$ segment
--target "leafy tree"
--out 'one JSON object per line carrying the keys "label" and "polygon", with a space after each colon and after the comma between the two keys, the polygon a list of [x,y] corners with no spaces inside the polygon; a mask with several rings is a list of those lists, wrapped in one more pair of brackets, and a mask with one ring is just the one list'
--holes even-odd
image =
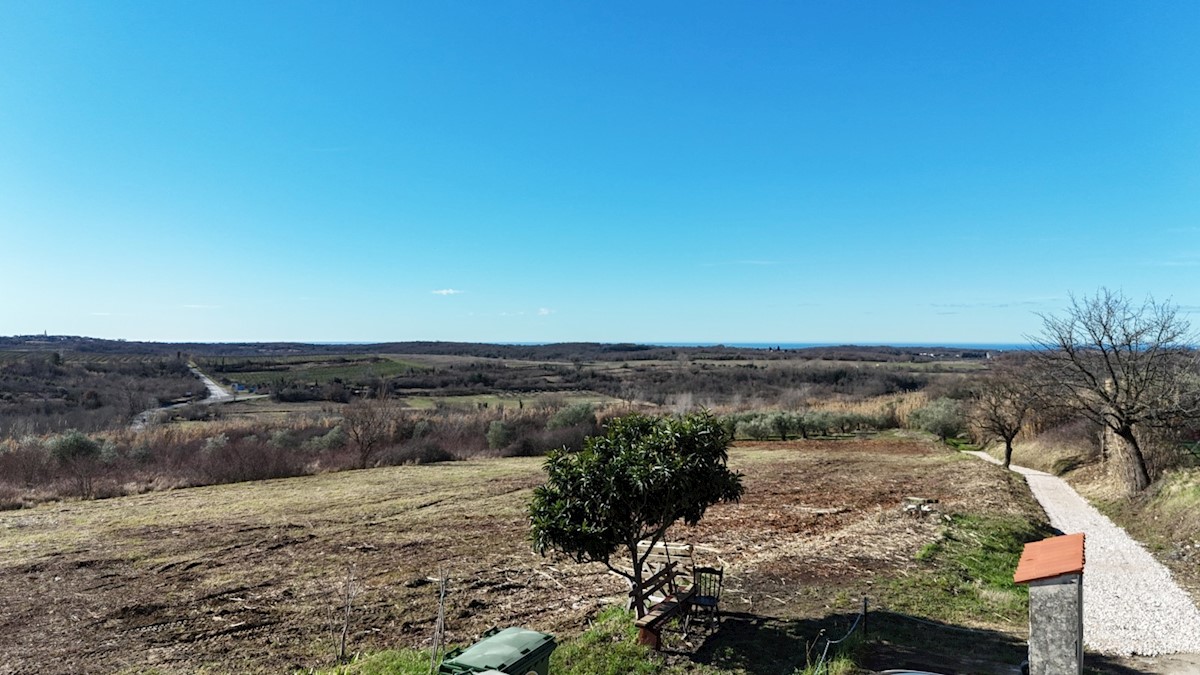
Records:
{"label": "leafy tree", "polygon": [[[652,544],[661,541],[670,526],[680,520],[692,526],[700,521],[710,505],[739,500],[743,492],[741,475],[727,469],[729,436],[716,418],[705,410],[682,417],[655,418],[634,414],[610,421],[605,435],[588,437],[581,452],[553,451],[546,460],[547,483],[536,488],[529,508],[533,546],[540,554],[555,549],[579,562],[599,562],[629,580],[633,590],[642,583],[642,566],[649,551],[639,558],[637,544],[644,539]],[[614,565],[611,557],[621,551],[630,570]]]}
{"label": "leafy tree", "polygon": [[755,440],[767,440],[775,431],[770,422],[764,415],[754,415],[740,422],[736,426],[737,434],[743,437]]}
{"label": "leafy tree", "polygon": [[835,425],[836,421],[831,413],[827,411],[819,410],[805,413],[803,417],[802,433],[804,438],[808,438],[810,434],[817,435],[828,436],[831,430]]}
{"label": "leafy tree", "polygon": [[788,434],[796,425],[795,417],[791,414],[786,412],[778,412],[770,415],[768,419],[770,424],[783,441],[788,441]]}
{"label": "leafy tree", "polygon": [[1004,445],[1004,467],[1009,468],[1013,451],[1013,442],[1034,410],[1038,397],[1037,389],[1029,372],[1011,364],[1000,364],[981,379],[969,408],[969,420],[981,442],[1003,441]]}
{"label": "leafy tree", "polygon": [[965,421],[961,404],[956,400],[948,398],[939,398],[912,413],[910,423],[917,428],[937,435],[941,441],[945,442],[948,438],[959,435],[964,429]]}
{"label": "leafy tree", "polygon": [[1200,417],[1200,386],[1196,374],[1195,340],[1188,322],[1180,317],[1176,306],[1148,298],[1139,305],[1120,293],[1101,288],[1093,297],[1071,298],[1071,304],[1061,316],[1043,315],[1043,330],[1035,339],[1040,348],[1035,355],[1035,365],[1059,399],[1079,414],[1102,426],[1117,438],[1128,469],[1126,484],[1131,493],[1139,492],[1149,486],[1152,477],[1141,435],[1146,432],[1185,424]]}

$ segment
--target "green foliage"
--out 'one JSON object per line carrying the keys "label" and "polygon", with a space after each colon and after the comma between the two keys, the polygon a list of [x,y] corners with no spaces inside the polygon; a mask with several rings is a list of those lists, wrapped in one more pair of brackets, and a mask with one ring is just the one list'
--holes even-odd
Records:
{"label": "green foliage", "polygon": [[48,446],[51,456],[63,464],[71,464],[83,461],[98,459],[102,451],[101,444],[80,431],[74,430],[69,431],[49,441]]}
{"label": "green foliage", "polygon": [[737,435],[744,438],[748,438],[754,440],[765,440],[771,437],[775,433],[771,423],[765,416],[755,416],[754,417],[738,422],[736,426]]}
{"label": "green foliage", "polygon": [[303,443],[302,447],[306,450],[313,451],[326,451],[340,449],[346,445],[348,438],[341,425],[337,425],[322,435],[313,437]]}
{"label": "green foliage", "polygon": [[506,447],[512,443],[515,435],[513,429],[503,421],[495,420],[489,424],[486,434],[487,443],[489,448],[493,450],[498,450]]}
{"label": "green foliage", "polygon": [[794,671],[794,675],[854,675],[861,672],[857,665],[853,656],[848,653],[839,653],[832,656],[824,664],[811,664],[803,668],[799,668]]}
{"label": "green foliage", "polygon": [[[351,662],[328,670],[318,671],[323,675],[430,675],[430,652],[423,650],[403,649],[401,650],[389,650],[373,654],[356,656]],[[306,671],[301,671],[310,674],[314,671]]]}
{"label": "green foliage", "polygon": [[221,433],[214,436],[207,438],[202,446],[204,451],[210,453],[225,448],[229,442],[228,435]]}
{"label": "green foliage", "polygon": [[558,550],[579,562],[608,562],[612,554],[623,548],[636,559],[636,543],[641,539],[659,540],[668,527],[679,519],[690,525],[698,523],[710,505],[739,499],[743,491],[741,476],[727,469],[729,438],[715,417],[705,411],[681,417],[652,418],[637,414],[611,420],[605,435],[588,437],[581,452],[553,451],[545,463],[548,481],[535,489],[529,508],[533,546],[536,551]]}
{"label": "green foliage", "polygon": [[1027,611],[1028,588],[1013,583],[1013,574],[1025,543],[1042,539],[1053,534],[1045,523],[1032,523],[1023,516],[996,516],[952,515],[939,541],[924,545],[915,557],[921,565],[916,573],[892,579],[887,582],[888,603],[894,610],[951,622],[960,621],[968,617],[991,616],[1018,623]]}
{"label": "green foliage", "polygon": [[300,443],[299,439],[294,432],[289,429],[279,429],[271,432],[269,443],[277,448],[292,449],[299,447]]}
{"label": "green foliage", "polygon": [[636,643],[636,631],[631,614],[615,605],[603,611],[595,619],[591,628],[577,638],[560,645],[552,655],[550,671],[556,675],[599,675],[652,674],[662,672],[663,665],[654,660],[649,649]]}
{"label": "green foliage", "polygon": [[52,457],[72,476],[76,494],[85,499],[94,496],[92,479],[104,451],[104,446],[99,442],[76,430],[72,430],[50,440],[47,447]]}
{"label": "green foliage", "polygon": [[725,428],[734,430],[734,437],[755,440],[766,440],[772,438],[787,440],[796,435],[808,438],[816,436],[828,436],[863,431],[878,431],[896,426],[898,422],[893,408],[883,415],[877,416],[851,412],[836,412],[819,410],[800,413],[783,411],[766,413],[754,412],[729,414],[720,420]]}
{"label": "green foliage", "polygon": [[767,418],[767,421],[771,427],[780,438],[785,441],[788,439],[788,434],[794,430],[797,426],[796,416],[790,413],[784,412],[771,413]]}
{"label": "green foliage", "polygon": [[939,398],[912,413],[909,422],[911,426],[936,435],[943,441],[957,436],[966,430],[966,420],[961,403],[953,399],[945,398]]}
{"label": "green foliage", "polygon": [[594,409],[591,403],[578,403],[563,408],[555,413],[548,421],[546,425],[547,430],[579,426],[584,425],[595,426],[595,420]]}
{"label": "green foliage", "polygon": [[[694,664],[687,666],[670,666],[665,664],[649,649],[636,643],[636,629],[631,615],[620,606],[612,606],[600,612],[587,631],[576,637],[563,639],[551,655],[550,672],[557,675],[651,675],[659,673],[670,675],[713,673],[718,671]],[[429,675],[430,655],[426,650],[403,649],[386,651],[358,657],[348,664],[331,669],[318,671],[322,675]]]}

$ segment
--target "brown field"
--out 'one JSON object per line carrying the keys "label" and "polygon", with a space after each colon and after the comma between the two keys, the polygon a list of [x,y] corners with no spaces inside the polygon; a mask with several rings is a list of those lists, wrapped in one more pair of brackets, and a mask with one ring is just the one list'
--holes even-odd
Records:
{"label": "brown field", "polygon": [[[348,573],[355,591],[348,644],[352,651],[428,645],[437,614],[435,576],[448,576],[447,624],[450,642],[470,642],[492,625],[522,625],[561,634],[578,633],[601,605],[622,600],[623,582],[599,567],[537,556],[528,547],[524,510],[531,488],[543,480],[539,458],[520,458],[366,470],[291,479],[170,491],[91,502],[52,503],[28,510],[0,513],[0,672],[282,672],[331,664],[338,610]],[[900,511],[906,495],[938,499],[942,512],[1021,513],[1029,502],[998,469],[920,440],[892,438],[741,445],[732,452],[731,465],[745,474],[746,496],[740,504],[715,507],[697,528],[674,527],[669,538],[697,545],[699,562],[722,564],[728,572],[724,607],[736,616],[729,630],[761,628],[776,619],[820,619],[853,609],[864,593],[885,606],[888,600],[877,581],[906,573],[920,547],[938,537],[940,518],[913,519]],[[764,672],[749,665],[733,672]]]}

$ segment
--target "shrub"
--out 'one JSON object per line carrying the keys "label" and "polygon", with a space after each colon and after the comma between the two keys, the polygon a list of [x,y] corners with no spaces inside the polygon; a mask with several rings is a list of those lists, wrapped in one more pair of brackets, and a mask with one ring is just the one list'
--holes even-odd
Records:
{"label": "shrub", "polygon": [[434,441],[426,440],[419,440],[389,449],[381,458],[381,463],[389,465],[410,464],[425,464],[451,461],[455,461],[459,458]]}
{"label": "shrub", "polygon": [[272,432],[270,436],[270,444],[278,448],[289,449],[294,449],[300,446],[300,440],[294,432],[289,429],[279,429]]}
{"label": "shrub", "polygon": [[61,463],[68,464],[79,461],[99,459],[102,449],[101,444],[81,432],[75,430],[71,430],[66,433],[50,440],[48,444],[48,448],[52,456]]}
{"label": "shrub", "polygon": [[207,440],[200,461],[200,471],[203,481],[208,484],[220,484],[296,476],[304,474],[303,468],[296,453],[269,444],[253,443],[244,440],[230,443],[224,433]]}
{"label": "shrub", "polygon": [[510,426],[501,420],[491,421],[487,431],[486,436],[489,449],[498,450],[506,447],[512,442],[514,434]]}
{"label": "shrub", "polygon": [[228,435],[221,433],[215,436],[207,438],[204,442],[203,447],[203,452],[210,453],[225,448],[229,442]]}
{"label": "shrub", "polygon": [[579,403],[560,409],[547,422],[545,429],[549,430],[586,425],[594,428],[595,424],[594,407],[589,403]]}
{"label": "shrub", "polygon": [[336,450],[345,446],[348,438],[340,425],[334,427],[324,434],[312,437],[302,444],[304,450],[318,452]]}
{"label": "shrub", "polygon": [[72,477],[77,495],[82,498],[90,498],[93,494],[93,478],[97,471],[102,452],[102,445],[81,432],[73,429],[51,440],[48,444],[49,453]]}
{"label": "shrub", "polygon": [[938,436],[940,440],[944,441],[948,438],[957,436],[966,430],[966,419],[960,402],[950,398],[939,398],[914,412],[910,417],[910,425]]}
{"label": "shrub", "polygon": [[738,436],[749,438],[755,440],[765,440],[776,434],[775,429],[767,417],[759,415],[752,418],[739,422],[736,427]]}

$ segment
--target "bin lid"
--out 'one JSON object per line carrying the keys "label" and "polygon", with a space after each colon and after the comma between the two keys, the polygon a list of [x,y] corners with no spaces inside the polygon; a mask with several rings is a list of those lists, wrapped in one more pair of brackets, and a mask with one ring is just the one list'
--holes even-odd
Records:
{"label": "bin lid", "polygon": [[503,671],[533,655],[554,650],[554,636],[518,627],[512,627],[489,634],[485,634],[484,638],[454,657],[450,663],[475,670],[496,670]]}

